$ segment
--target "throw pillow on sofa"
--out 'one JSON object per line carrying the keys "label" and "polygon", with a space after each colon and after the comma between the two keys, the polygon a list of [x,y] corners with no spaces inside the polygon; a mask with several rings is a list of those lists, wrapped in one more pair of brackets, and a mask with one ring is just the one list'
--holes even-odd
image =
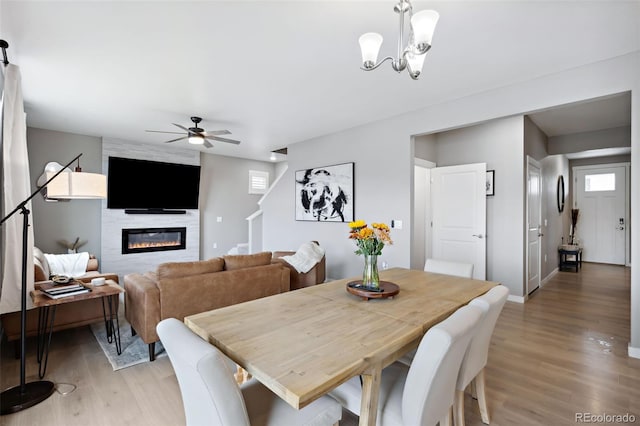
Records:
{"label": "throw pillow on sofa", "polygon": [[263,252],[259,253],[246,255],[227,255],[223,256],[224,262],[224,266],[225,270],[233,270],[251,267],[269,265],[271,262],[272,256],[272,252]]}

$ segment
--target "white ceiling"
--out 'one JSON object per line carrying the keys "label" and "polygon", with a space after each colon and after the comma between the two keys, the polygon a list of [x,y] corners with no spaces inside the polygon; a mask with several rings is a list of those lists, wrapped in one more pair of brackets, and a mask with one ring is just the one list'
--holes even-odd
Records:
{"label": "white ceiling", "polygon": [[585,132],[617,127],[630,126],[631,122],[631,97],[629,92],[624,93],[555,107],[529,114],[529,116],[537,126],[541,128],[548,137]]}
{"label": "white ceiling", "polygon": [[[192,114],[205,118],[201,126],[208,130],[229,129],[229,137],[243,141],[240,146],[218,143],[208,153],[267,160],[270,151],[305,140],[465,96],[637,51],[640,44],[640,1],[459,1],[413,2],[415,10],[435,8],[441,15],[420,81],[412,81],[406,73],[397,74],[386,64],[374,72],[360,71],[359,35],[370,30],[380,32],[385,38],[380,57],[395,54],[398,24],[392,1],[164,1],[71,1],[0,1],[0,38],[9,41],[8,60],[21,67],[28,126],[149,143],[162,143],[173,136],[144,132],[148,129],[178,131],[173,122],[189,127]],[[562,128],[567,120],[543,111],[535,118],[552,133],[583,131],[585,127]],[[189,146],[184,140],[173,145]],[[609,106],[596,112],[610,111]]]}
{"label": "white ceiling", "polygon": [[[629,92],[622,93],[565,105],[557,106],[528,114],[534,123],[550,138],[549,143],[553,143],[553,137],[557,136],[580,133],[627,126],[631,126],[631,96]],[[578,159],[624,155],[631,154],[631,147],[606,148],[597,149],[565,154],[569,160]]]}

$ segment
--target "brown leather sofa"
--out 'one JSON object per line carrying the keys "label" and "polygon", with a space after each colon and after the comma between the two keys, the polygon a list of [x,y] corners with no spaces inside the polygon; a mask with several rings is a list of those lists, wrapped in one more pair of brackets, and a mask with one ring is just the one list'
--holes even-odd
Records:
{"label": "brown leather sofa", "polygon": [[[294,267],[281,258],[284,256],[289,256],[296,253],[293,251],[277,251],[273,253],[273,262],[280,262],[290,270],[290,289],[294,290],[319,284],[324,282],[326,278],[326,255],[322,257],[322,258],[312,269],[305,273],[298,272]],[[317,244],[317,241],[313,241]]]}
{"label": "brown leather sofa", "polygon": [[159,265],[156,272],[126,274],[124,278],[125,298],[125,317],[131,325],[133,334],[139,334],[143,341],[149,345],[149,357],[152,362],[155,358],[155,342],[160,341],[156,331],[156,324],[167,318],[176,318],[183,321],[186,316],[288,291],[290,287],[290,274],[288,269],[279,263],[271,263],[272,255],[271,251],[248,255],[229,255],[204,261],[166,263]]}
{"label": "brown leather sofa", "polygon": [[[58,331],[104,321],[101,299],[90,299],[71,303],[58,305],[56,312],[53,331]],[[0,318],[3,329],[8,341],[14,341],[15,355],[19,358],[20,344],[20,311],[2,314]],[[40,249],[35,246],[33,251],[34,261],[34,279],[36,283],[49,280],[50,274],[49,266],[44,255]],[[102,277],[118,282],[118,276],[114,274],[101,274],[98,269],[99,263],[95,256],[90,256],[86,274],[75,278],[81,281],[88,282],[97,277]],[[26,336],[33,336],[37,335],[38,317],[38,309],[31,309],[27,311]]]}

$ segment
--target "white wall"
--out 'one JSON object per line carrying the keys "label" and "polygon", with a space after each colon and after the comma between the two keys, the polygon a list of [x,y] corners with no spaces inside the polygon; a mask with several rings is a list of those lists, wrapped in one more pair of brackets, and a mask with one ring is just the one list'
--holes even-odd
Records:
{"label": "white wall", "polygon": [[[538,161],[540,161],[547,156],[547,137],[533,121],[528,116],[524,116],[524,154],[533,158]],[[526,156],[524,159],[525,166],[527,164]]]}
{"label": "white wall", "polygon": [[[529,117],[525,117],[525,154],[539,161],[541,166],[541,232],[542,230],[540,259],[541,269],[541,280],[543,281],[547,278],[558,268],[558,247],[563,241],[567,243],[570,212],[569,183],[568,160],[564,155],[558,155],[548,156],[548,148],[553,143]],[[557,184],[559,175],[563,175],[565,191],[565,208],[561,214],[557,211]],[[577,152],[582,145],[572,145],[575,150],[570,152]]]}
{"label": "white wall", "polygon": [[[74,242],[77,237],[86,242],[79,250],[93,253],[99,260],[101,257],[101,238],[100,229],[102,204],[100,200],[74,200],[67,202],[46,202],[40,194],[32,199],[32,222],[35,245],[47,253],[66,253],[66,249],[58,243],[59,239]],[[57,162],[64,165],[81,153],[80,164],[84,172],[102,173],[101,159],[102,138],[34,128],[27,128],[27,140],[32,191],[37,188],[37,181],[48,162]]]}
{"label": "white wall", "polygon": [[[289,149],[289,168],[284,179],[265,201],[264,239],[265,247],[296,248],[303,241],[316,238],[329,248],[327,255],[329,277],[355,276],[360,272],[362,261],[351,254],[354,248],[346,239],[346,225],[299,222],[294,221],[293,178],[294,170],[352,161],[356,162],[356,216],[369,220],[409,219],[411,211],[413,178],[412,167],[413,151],[410,147],[412,135],[435,133],[498,118],[524,114],[556,106],[632,90],[632,160],[634,164],[640,164],[640,62],[640,52],[629,54],[484,92],[403,115],[292,145]],[[636,348],[640,357],[640,271],[632,268],[632,348]],[[410,239],[405,231],[393,231],[396,245],[385,249],[385,256],[389,257],[391,266],[408,266],[410,257]],[[632,228],[632,263],[640,266],[640,225]],[[632,194],[632,223],[640,223],[640,191]],[[632,182],[640,182],[640,167],[632,167]],[[500,175],[496,172],[496,194],[503,190]],[[523,270],[524,254],[517,262],[513,270]],[[524,229],[520,227],[518,238],[522,244]],[[415,84],[429,84],[428,80],[421,80]],[[521,207],[524,201],[520,200],[516,208]],[[523,245],[518,252],[524,253]],[[504,243],[509,244],[509,236]]]}
{"label": "white wall", "polygon": [[564,154],[604,148],[629,147],[631,138],[631,128],[627,126],[597,131],[585,132],[559,136],[549,138],[549,144],[548,146],[550,154]]}
{"label": "white wall", "polygon": [[635,65],[635,89],[632,93],[632,127],[631,140],[632,148],[631,155],[632,159],[631,176],[631,219],[629,224],[631,227],[631,283],[631,340],[629,344],[629,354],[640,359],[640,239],[640,191],[634,189],[634,184],[640,182],[640,75],[638,71],[640,67],[640,59],[638,59]]}
{"label": "white wall", "polygon": [[435,162],[437,157],[435,135],[431,134],[426,135],[419,135],[414,138],[414,156],[417,158],[433,162]]}
{"label": "white wall", "polygon": [[[527,155],[542,162],[542,186],[541,213],[543,237],[541,247],[541,274],[543,279],[555,270],[558,263],[557,248],[563,235],[568,232],[568,217],[567,212],[570,208],[570,201],[567,197],[567,209],[561,214],[557,212],[556,197],[557,177],[563,173],[567,189],[569,180],[568,169],[568,160],[563,155],[547,157],[547,136],[525,115],[524,120],[524,139],[523,174],[525,169]],[[506,130],[500,119],[492,122],[467,127],[463,129],[416,137],[416,155],[420,154],[437,161],[440,166],[476,162],[488,162],[487,169],[496,168],[496,161],[506,156],[505,164],[515,164],[520,158],[518,153],[505,150],[500,142],[502,133]],[[500,233],[504,220],[504,210],[494,208],[506,194],[499,190],[496,196],[487,198],[487,233],[491,236],[496,228]],[[505,269],[494,263],[504,254],[494,244],[497,239],[489,237],[487,241],[487,270]],[[414,233],[411,256],[413,268],[417,268],[419,263],[416,259],[424,250],[419,246],[420,236]],[[521,137],[517,128],[511,138],[502,140],[511,149],[513,139]],[[508,180],[498,166],[497,181],[504,182]],[[447,164],[439,153],[446,152]],[[415,223],[413,228],[417,231],[421,224]],[[417,211],[418,195],[413,211]],[[513,204],[507,200],[508,205]]]}
{"label": "white wall", "polygon": [[495,170],[495,196],[487,196],[486,276],[488,280],[498,281],[509,287],[511,295],[518,296],[524,295],[524,193],[523,181],[524,177],[524,120],[522,115],[495,120],[478,125],[437,134],[437,167],[486,162],[488,170]]}
{"label": "white wall", "polygon": [[354,254],[356,247],[348,238],[348,223],[307,222],[295,220],[294,199],[295,186],[294,181],[295,171],[350,162],[354,162],[355,200],[355,217],[370,222],[390,222],[393,218],[405,222],[402,230],[393,229],[391,233],[394,244],[385,248],[379,261],[387,261],[390,267],[396,266],[409,267],[410,215],[411,180],[413,162],[408,136],[394,127],[382,122],[369,126],[356,128],[288,147],[288,168],[279,183],[263,201],[264,218],[263,223],[264,247],[268,250],[296,250],[304,241],[317,240],[327,251],[327,276],[332,278],[355,277],[361,274],[363,259]]}
{"label": "white wall", "polygon": [[[542,234],[542,256],[541,279],[545,279],[557,269],[559,260],[557,250],[560,244],[568,242],[571,206],[569,194],[572,188],[569,176],[569,160],[563,155],[551,155],[541,160],[542,176],[542,217],[543,221]],[[565,206],[562,213],[558,212],[557,203],[557,184],[559,175],[563,175],[565,191]],[[546,227],[544,223],[546,219]]]}
{"label": "white wall", "polygon": [[414,196],[412,228],[411,255],[411,260],[410,267],[413,269],[423,269],[426,259],[431,257],[431,250],[426,247],[427,242],[431,246],[430,209],[430,198],[431,194],[430,175],[431,177],[430,169],[422,166],[416,165],[414,168]]}
{"label": "white wall", "polygon": [[430,182],[431,176],[430,168],[437,166],[436,135],[432,134],[422,135],[413,137],[414,161],[414,191],[411,242],[411,261],[410,265],[412,269],[423,269],[426,259],[431,257],[432,251],[431,204],[431,186]]}
{"label": "white wall", "polygon": [[[201,157],[201,189],[200,204],[201,226],[201,259],[207,259],[226,254],[230,249],[240,243],[248,243],[248,224],[246,218],[259,209],[258,202],[262,194],[248,194],[249,178],[249,170],[265,171],[269,173],[270,183],[275,179],[275,165],[271,163],[203,153]],[[222,222],[217,221],[218,217],[222,218]]]}

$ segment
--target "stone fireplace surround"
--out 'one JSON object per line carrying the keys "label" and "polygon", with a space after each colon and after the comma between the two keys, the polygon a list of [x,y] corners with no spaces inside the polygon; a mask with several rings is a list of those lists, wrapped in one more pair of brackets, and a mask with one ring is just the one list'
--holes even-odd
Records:
{"label": "stone fireplace surround", "polygon": [[[136,272],[143,272],[157,269],[158,264],[169,262],[194,261],[199,260],[200,232],[200,219],[199,210],[195,209],[186,210],[186,214],[126,214],[123,209],[106,209],[107,203],[104,199],[102,203],[101,237],[101,270],[118,274],[121,283],[125,274]],[[111,156],[196,165],[200,165],[200,153],[196,151],[178,149],[161,145],[153,146],[127,141],[103,138],[102,151],[102,169],[104,174],[108,174],[108,158]],[[186,228],[186,239],[184,249],[176,250],[154,251],[122,254],[122,229],[139,229],[160,228]]]}

